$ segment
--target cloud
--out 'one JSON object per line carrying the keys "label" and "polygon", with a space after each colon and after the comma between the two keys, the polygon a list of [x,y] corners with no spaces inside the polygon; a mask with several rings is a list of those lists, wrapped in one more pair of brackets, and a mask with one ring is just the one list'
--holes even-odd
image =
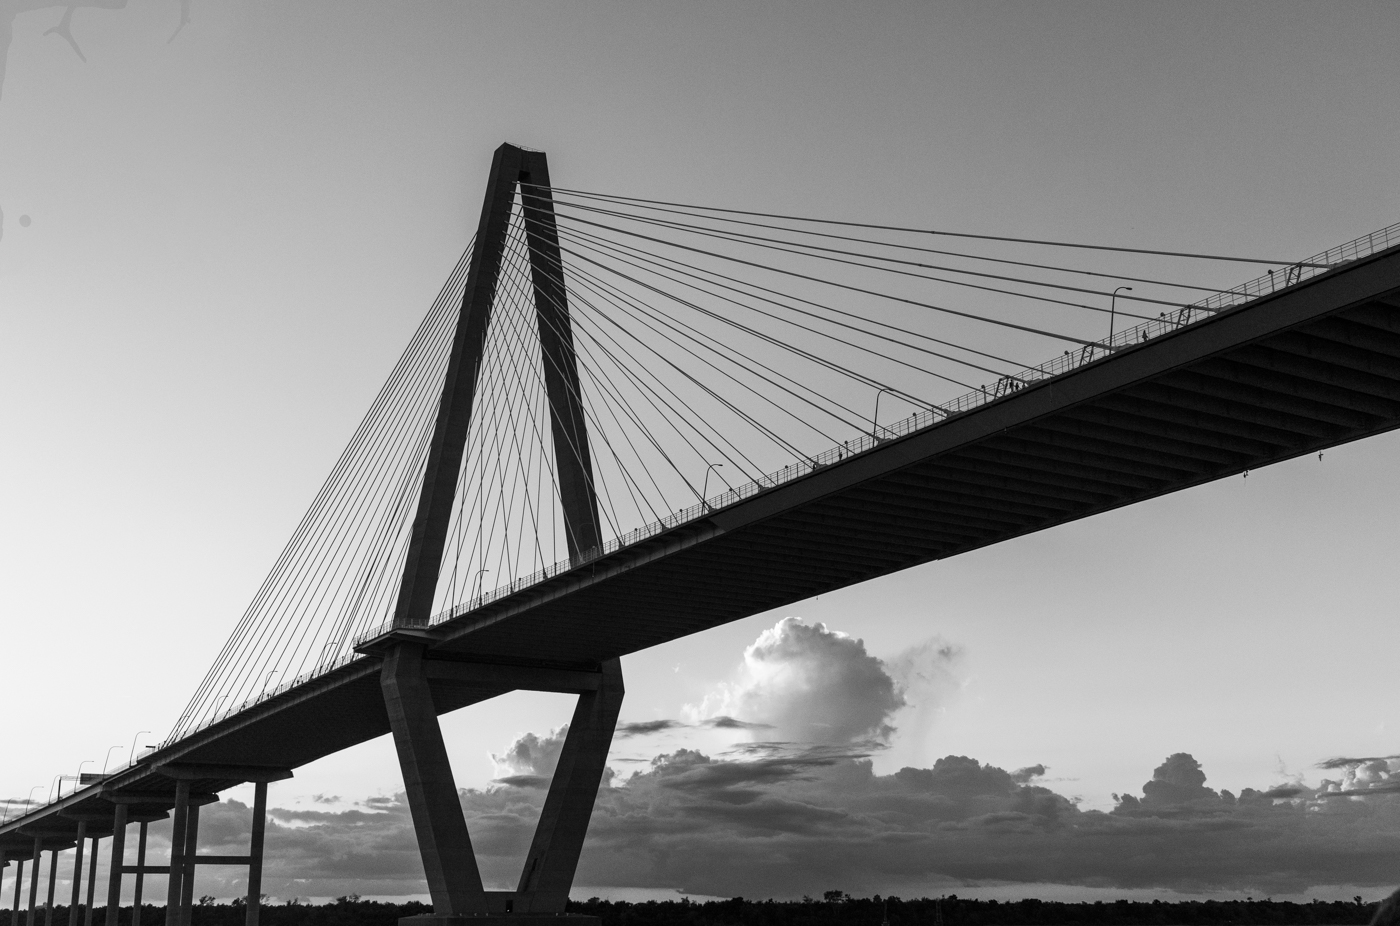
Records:
{"label": "cloud", "polygon": [[1341,768],[1344,774],[1337,780],[1324,779],[1319,790],[1320,797],[1333,797],[1400,792],[1400,756],[1379,757],[1338,760],[1322,763],[1321,767],[1333,770]]}
{"label": "cloud", "polygon": [[[1049,884],[1099,888],[1296,893],[1324,885],[1389,886],[1400,842],[1400,758],[1329,759],[1322,767],[1338,776],[1313,787],[1297,780],[1234,793],[1209,787],[1205,768],[1186,751],[1166,756],[1136,793],[1117,795],[1111,813],[1085,809],[1045,785],[1043,763],[1007,770],[957,754],[888,774],[875,773],[869,755],[889,743],[895,713],[917,697],[940,698],[957,651],[942,644],[929,643],[886,663],[868,653],[859,639],[788,617],[764,633],[746,650],[742,676],[711,699],[698,726],[745,732],[749,739],[716,756],[685,747],[651,757],[625,778],[609,770],[596,804],[576,884],[672,890],[719,896],[793,897],[830,890],[922,896],[979,884]],[[401,795],[368,799],[352,809],[273,809],[269,816],[267,890],[277,896],[403,895],[425,890],[411,823]],[[483,878],[494,889],[515,885],[568,727],[519,735],[495,760],[498,777],[487,789],[460,792]],[[205,810],[202,852],[246,852],[248,808],[229,801]],[[677,720],[624,723],[621,734],[639,736],[688,726]],[[240,892],[232,874],[209,872],[207,891],[229,897]]]}
{"label": "cloud", "polygon": [[703,720],[702,725],[716,729],[735,730],[762,730],[772,729],[772,724],[759,723],[742,721],[726,715],[721,715]]}
{"label": "cloud", "polygon": [[558,761],[568,729],[567,723],[543,737],[530,732],[517,737],[502,755],[492,754],[498,778],[503,781],[522,776],[547,779],[552,775]]}
{"label": "cloud", "polygon": [[665,719],[625,723],[619,723],[616,729],[615,737],[620,738],[652,734],[678,728],[683,728],[688,726],[680,721]]}
{"label": "cloud", "polygon": [[1024,767],[1015,771],[1011,775],[1012,780],[1018,784],[1026,784],[1036,778],[1043,777],[1048,769],[1042,764],[1038,764],[1033,766]]}
{"label": "cloud", "polygon": [[1334,770],[1346,768],[1352,768],[1378,762],[1388,762],[1400,759],[1400,755],[1389,755],[1391,756],[1357,758],[1337,757],[1318,763],[1317,767],[1326,770]]}
{"label": "cloud", "polygon": [[[753,750],[726,760],[685,748],[654,757],[643,770],[624,779],[614,777],[600,792],[576,884],[671,889],[718,896],[789,897],[820,893],[835,883],[854,893],[925,895],[972,885],[1017,883],[1285,894],[1331,884],[1390,886],[1400,848],[1400,780],[1388,763],[1381,769],[1358,766],[1354,778],[1232,794],[1207,788],[1204,768],[1186,752],[1167,757],[1137,795],[1123,795],[1113,812],[1084,811],[1066,797],[1033,782],[1045,771],[1038,764],[1010,772],[965,756],[945,756],[929,766],[879,775],[859,751],[830,746]],[[273,809],[268,834],[268,891],[278,896],[422,893],[423,882],[411,825],[401,796],[374,799],[346,811]],[[496,889],[513,886],[543,802],[545,778],[527,775],[493,788],[463,791],[461,799],[484,878]],[[202,851],[236,854],[247,842],[247,807],[234,801],[207,807],[201,821]],[[239,888],[211,871],[205,891],[231,897]]]}
{"label": "cloud", "polygon": [[810,625],[790,616],[764,632],[745,650],[741,680],[722,689],[703,709],[713,727],[774,730],[775,738],[791,743],[838,744],[867,740],[887,741],[894,730],[889,718],[906,704],[902,689],[881,660],[867,653],[863,641],[829,629],[822,623]]}

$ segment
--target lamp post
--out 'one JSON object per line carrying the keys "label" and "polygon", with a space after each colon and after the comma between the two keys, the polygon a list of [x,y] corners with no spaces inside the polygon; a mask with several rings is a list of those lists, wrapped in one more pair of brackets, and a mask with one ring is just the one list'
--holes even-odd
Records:
{"label": "lamp post", "polygon": [[1124,290],[1128,291],[1132,291],[1132,287],[1128,286],[1120,286],[1114,290],[1111,296],[1110,324],[1109,341],[1109,345],[1110,351],[1112,347],[1111,343],[1114,331],[1114,326],[1116,307],[1116,297],[1119,292]]}
{"label": "lamp post", "polygon": [[712,510],[707,498],[708,480],[712,472],[718,468],[722,468],[723,464],[717,463],[712,463],[708,465],[702,487],[701,501],[707,512]]}
{"label": "lamp post", "polygon": [[877,393],[875,400],[874,414],[872,418],[872,430],[871,435],[874,440],[878,442],[879,438],[878,433],[878,413],[881,396],[886,393],[891,393],[895,390],[890,387],[882,387]]}
{"label": "lamp post", "polygon": [[477,586],[476,592],[473,596],[475,599],[481,592],[482,578],[486,572],[491,571],[487,568],[477,570],[476,579],[473,585]]}
{"label": "lamp post", "polygon": [[[95,764],[95,760],[85,760],[81,762],[74,779],[74,794],[82,786],[82,769],[85,764]],[[60,797],[61,795],[61,787],[60,789]]]}
{"label": "lamp post", "polygon": [[105,777],[107,767],[110,761],[111,752],[115,749],[122,748],[119,744],[110,747],[104,759],[103,769],[101,774]]}
{"label": "lamp post", "polygon": [[132,746],[129,752],[129,756],[128,767],[136,761],[136,745],[137,741],[141,735],[152,732],[148,730],[141,730],[133,738]]}

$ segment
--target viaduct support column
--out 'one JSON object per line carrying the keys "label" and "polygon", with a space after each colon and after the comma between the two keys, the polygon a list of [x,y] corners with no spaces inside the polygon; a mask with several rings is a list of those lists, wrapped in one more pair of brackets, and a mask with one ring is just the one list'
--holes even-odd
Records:
{"label": "viaduct support column", "polygon": [[422,645],[409,642],[396,644],[386,656],[381,675],[381,683],[435,915],[486,915],[487,901],[424,669]]}
{"label": "viaduct support column", "polygon": [[25,926],[34,926],[37,901],[38,882],[39,870],[42,852],[42,841],[41,837],[36,837],[33,850],[28,907],[25,920]]}
{"label": "viaduct support column", "polygon": [[[189,807],[190,781],[186,779],[178,779],[176,785],[176,803],[174,809],[165,922],[166,926],[179,926],[182,877],[184,870],[184,855],[186,839],[186,829]],[[118,926],[109,920],[108,926]]]}
{"label": "viaduct support column", "polygon": [[98,853],[99,840],[97,836],[93,836],[90,840],[89,864],[87,885],[86,902],[84,914],[84,926],[92,926],[93,922]]}
{"label": "viaduct support column", "polygon": [[11,922],[12,926],[18,926],[21,901],[21,894],[24,872],[25,860],[21,858],[17,862],[17,866],[16,879],[13,894],[13,902]]}
{"label": "viaduct support column", "polygon": [[115,810],[112,836],[110,866],[105,919],[105,926],[118,926],[125,840],[128,815],[128,806],[124,803],[118,803]]}
{"label": "viaduct support column", "polygon": [[57,858],[58,850],[53,848],[50,852],[50,860],[48,876],[47,897],[45,907],[45,926],[53,926],[53,918],[56,883]]}
{"label": "viaduct support column", "polygon": [[597,795],[624,694],[620,661],[614,658],[602,664],[602,679],[598,691],[581,692],[518,885],[516,908],[519,912],[563,914]]}
{"label": "viaduct support column", "polygon": [[[143,820],[139,825],[137,855],[137,870],[134,881],[132,926],[140,926],[141,918],[141,910],[145,871],[148,826],[148,822]],[[90,922],[85,926],[91,926]]]}
{"label": "viaduct support column", "polygon": [[245,926],[259,926],[263,856],[264,850],[267,794],[268,783],[263,781],[255,783],[255,789],[249,860],[248,891],[246,903]]}
{"label": "viaduct support column", "polygon": [[180,917],[180,926],[191,926],[197,847],[199,816],[199,804],[192,804],[188,810],[184,848],[183,869],[181,876]]}
{"label": "viaduct support column", "polygon": [[71,897],[68,922],[70,926],[78,926],[83,871],[84,845],[86,837],[86,820],[79,820],[75,843],[75,856],[73,869]]}

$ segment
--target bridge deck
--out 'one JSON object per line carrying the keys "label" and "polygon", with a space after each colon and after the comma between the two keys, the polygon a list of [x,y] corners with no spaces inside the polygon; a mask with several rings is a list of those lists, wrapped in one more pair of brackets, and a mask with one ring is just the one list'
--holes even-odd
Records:
{"label": "bridge deck", "polygon": [[[1400,248],[1392,248],[1016,392],[912,434],[900,437],[511,594],[428,629],[430,657],[581,668],[845,586],[1400,426]],[[0,849],[12,858],[30,853],[34,834],[53,832],[54,846],[71,845],[76,813],[111,813],[103,789],[173,794],[174,783],[150,769],[153,763],[171,761],[295,767],[389,732],[374,655],[367,655],[185,737],[122,774],[0,828]],[[442,713],[503,693],[484,681],[481,689],[435,682],[436,705]],[[173,804],[156,798],[142,812],[157,814]],[[235,782],[211,780],[195,786],[212,791]]]}

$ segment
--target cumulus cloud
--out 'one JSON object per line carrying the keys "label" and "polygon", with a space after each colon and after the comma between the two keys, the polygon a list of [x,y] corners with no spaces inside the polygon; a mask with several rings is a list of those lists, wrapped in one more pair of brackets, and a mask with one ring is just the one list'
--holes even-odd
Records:
{"label": "cumulus cloud", "polygon": [[1400,792],[1400,756],[1388,756],[1371,758],[1335,759],[1321,765],[1326,769],[1343,771],[1342,778],[1335,780],[1324,779],[1318,795],[1325,797],[1363,796],[1387,793]]}
{"label": "cumulus cloud", "polygon": [[716,727],[734,729],[741,723],[749,729],[772,730],[774,740],[811,744],[842,744],[863,741],[886,742],[894,729],[889,720],[906,702],[901,688],[882,661],[867,652],[863,641],[829,629],[822,622],[811,625],[790,616],[764,632],[744,652],[742,679],[722,689],[702,710]]}
{"label": "cumulus cloud", "polygon": [[526,733],[516,738],[501,755],[491,754],[498,780],[510,781],[514,778],[516,784],[531,779],[546,783],[556,767],[568,730],[566,724],[541,737],[533,733]]}

